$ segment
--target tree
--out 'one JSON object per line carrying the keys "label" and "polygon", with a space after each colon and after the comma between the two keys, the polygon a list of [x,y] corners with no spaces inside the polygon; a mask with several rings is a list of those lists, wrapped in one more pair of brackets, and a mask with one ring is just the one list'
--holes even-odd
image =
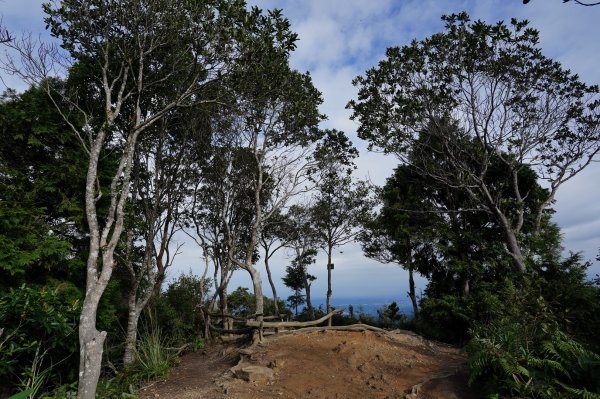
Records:
{"label": "tree", "polygon": [[[527,27],[527,22],[514,20],[508,25],[501,22],[493,26],[480,21],[471,23],[465,13],[443,17],[447,31],[403,47],[388,48],[386,60],[353,81],[359,88],[358,99],[349,103],[354,119],[360,121],[359,136],[370,141],[370,145],[396,155],[401,162],[412,166],[420,173],[448,187],[467,193],[475,203],[495,218],[503,230],[507,249],[519,274],[527,271],[522,233],[527,193],[519,182],[519,171],[526,167],[530,167],[549,188],[549,195],[532,210],[536,220],[534,235],[540,231],[544,213],[552,203],[559,187],[580,172],[597,156],[600,146],[598,139],[600,101],[597,86],[589,86],[579,81],[578,77],[543,55],[537,46],[539,32]],[[495,160],[502,162],[511,177],[511,187],[495,187],[486,181],[490,165]],[[416,166],[414,154],[433,152],[444,159],[443,167],[431,162],[424,167]],[[506,190],[511,189],[512,200],[507,201]],[[473,142],[474,146],[463,146],[463,142]]]}
{"label": "tree", "polygon": [[[170,248],[173,237],[181,225],[183,203],[186,193],[185,189],[191,174],[188,168],[193,130],[188,122],[190,117],[188,109],[170,113],[158,123],[151,127],[144,138],[139,144],[132,172],[132,192],[130,217],[131,225],[127,226],[125,263],[131,278],[130,282],[128,304],[129,309],[123,363],[127,366],[133,364],[139,317],[153,295],[158,296],[167,271],[178,252],[180,246],[173,250]],[[142,242],[140,252],[136,254],[134,241]]]}
{"label": "tree", "polygon": [[428,197],[422,181],[418,181],[408,168],[399,166],[388,180],[379,194],[382,204],[381,212],[365,222],[364,229],[359,235],[362,247],[366,256],[383,263],[392,263],[399,264],[409,272],[409,290],[408,295],[412,304],[414,317],[418,317],[418,307],[414,277],[414,273],[417,269],[421,274],[426,275],[431,272],[430,267],[435,267],[436,261],[434,254],[434,241],[433,232],[441,225],[440,216],[430,205],[436,200]]}
{"label": "tree", "polygon": [[[193,164],[197,171],[194,176],[188,217],[195,229],[195,233],[192,237],[202,249],[205,260],[205,274],[208,269],[208,264],[211,260],[214,269],[213,280],[215,291],[209,303],[209,309],[213,310],[218,301],[223,317],[223,328],[232,329],[232,321],[228,316],[228,284],[237,267],[230,257],[230,248],[238,259],[246,255],[239,249],[244,247],[250,235],[250,228],[253,217],[253,185],[252,176],[256,173],[251,152],[230,143],[236,138],[236,132],[228,132],[218,131],[209,142],[203,152],[194,151],[196,159]],[[226,225],[235,240],[227,236]],[[255,253],[252,261],[256,261]]]}
{"label": "tree", "polygon": [[275,309],[275,315],[279,317],[278,298],[276,288],[273,280],[269,262],[274,254],[281,249],[286,247],[290,238],[290,232],[288,228],[291,222],[285,216],[278,213],[267,222],[261,232],[259,241],[261,246],[264,251],[264,263],[269,283],[271,287]]}
{"label": "tree", "polygon": [[[214,98],[205,97],[206,89],[224,73],[224,61],[231,56],[233,15],[238,16],[243,7],[240,3],[214,2],[193,3],[181,0],[175,1],[154,0],[115,2],[107,0],[92,0],[84,2],[67,0],[44,5],[51,33],[62,41],[62,53],[58,48],[46,45],[36,46],[26,40],[14,40],[7,44],[20,55],[20,60],[8,59],[3,66],[30,82],[41,84],[58,67],[67,65],[71,84],[58,90],[48,85],[43,85],[89,156],[85,188],[85,205],[90,244],[87,266],[86,288],[79,327],[80,343],[80,371],[78,398],[94,398],[101,367],[102,354],[106,333],[96,329],[96,315],[99,301],[109,282],[115,266],[114,253],[124,228],[125,206],[129,196],[131,175],[135,150],[140,135],[175,108],[199,103],[214,102]],[[99,160],[108,149],[118,152],[120,156],[109,190],[102,191],[97,178]],[[111,199],[106,213],[99,215],[97,201],[104,194]]]}
{"label": "tree", "polygon": [[336,130],[328,130],[319,146],[315,155],[316,163],[315,177],[316,183],[316,191],[314,203],[312,207],[312,222],[321,247],[327,253],[327,274],[328,278],[326,300],[326,309],[328,314],[331,310],[331,302],[332,290],[331,277],[333,253],[333,249],[353,241],[361,226],[361,218],[370,210],[371,204],[369,197],[370,188],[366,182],[352,182],[352,172],[355,167],[353,161],[359,154],[344,133]]}
{"label": "tree", "polygon": [[[248,272],[252,279],[256,303],[257,321],[262,320],[264,304],[260,274],[254,265],[258,241],[265,224],[286,206],[292,198],[308,190],[308,179],[311,163],[307,160],[321,134],[316,125],[322,118],[317,107],[322,102],[320,94],[313,86],[310,76],[291,69],[289,65],[290,52],[295,48],[296,34],[289,31],[289,23],[278,10],[270,11],[268,15],[262,15],[259,9],[253,7],[249,20],[252,24],[242,52],[246,55],[235,66],[230,85],[237,100],[236,107],[230,110],[235,122],[236,141],[231,144],[250,153],[253,164],[252,174],[246,177],[252,186],[251,207],[252,221],[249,225],[248,236],[243,245],[238,234],[229,224],[229,207],[225,207],[222,217],[229,258],[236,266]],[[231,179],[225,175],[224,184],[231,185]],[[259,339],[258,332],[254,338]]]}
{"label": "tree", "polygon": [[317,278],[308,273],[308,266],[315,263],[319,241],[318,240],[317,232],[314,228],[311,212],[312,208],[311,206],[294,205],[289,208],[287,216],[289,219],[289,223],[287,227],[287,233],[288,237],[286,246],[292,251],[293,257],[291,266],[286,266],[286,275],[283,279],[285,285],[294,290],[299,286],[305,290],[304,300],[307,305],[308,316],[311,320],[315,319],[314,309],[312,305],[311,296],[311,284]]}
{"label": "tree", "polygon": [[[84,228],[81,216],[83,199],[78,186],[83,183],[81,175],[85,173],[85,164],[80,160],[83,154],[76,140],[69,133],[68,128],[44,91],[34,86],[20,95],[9,90],[0,96],[0,138],[4,144],[0,150],[0,271],[3,286],[20,286],[23,282],[45,284],[49,277],[73,277],[74,267],[80,259],[72,256],[80,245]],[[100,178],[104,181],[102,172]]]}
{"label": "tree", "polygon": [[[305,267],[298,263],[293,263],[290,265],[286,266],[286,274],[282,279],[285,286],[286,286],[294,291],[293,295],[289,296],[287,300],[290,305],[295,311],[295,316],[298,316],[298,307],[305,303],[306,303],[306,295],[302,295],[302,290],[305,289],[305,284],[307,275]],[[310,318],[314,320],[314,313],[311,306],[309,309]]]}
{"label": "tree", "polygon": [[175,336],[178,342],[182,344],[187,343],[199,337],[204,320],[201,308],[208,301],[207,294],[211,284],[209,279],[196,276],[190,271],[186,274],[182,274],[176,279],[169,283],[167,288],[159,299],[157,305],[158,323],[164,331],[169,331],[169,336]]}
{"label": "tree", "polygon": [[[490,280],[506,274],[507,255],[501,246],[503,239],[502,227],[483,209],[473,202],[467,193],[446,187],[420,174],[409,165],[399,165],[380,192],[382,207],[378,214],[366,224],[366,228],[360,236],[364,252],[367,256],[384,263],[397,263],[409,271],[409,295],[417,316],[417,303],[413,275],[414,270],[430,280],[426,291],[428,296],[438,298],[444,295],[455,295],[466,298],[485,279]],[[525,201],[524,236],[528,237],[536,223],[529,210],[545,199],[547,192],[537,183],[535,174],[527,167],[520,170],[519,183],[530,192]],[[546,262],[555,250],[553,245],[557,243],[546,236],[551,229],[546,222],[550,215],[546,215],[538,241],[548,242],[548,246],[542,248],[530,239],[524,243],[532,258],[539,264]],[[502,162],[495,161],[489,168],[486,183],[495,187],[511,187],[510,175]],[[434,162],[443,164],[443,160],[432,152],[427,160],[426,154],[419,154],[418,162]],[[504,195],[507,200],[514,200],[509,189]]]}

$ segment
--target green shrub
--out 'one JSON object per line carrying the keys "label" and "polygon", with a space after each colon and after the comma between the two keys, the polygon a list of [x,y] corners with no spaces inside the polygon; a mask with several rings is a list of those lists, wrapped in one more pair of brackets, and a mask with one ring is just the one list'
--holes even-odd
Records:
{"label": "green shrub", "polygon": [[600,356],[584,347],[564,333],[556,329],[551,331],[546,324],[527,324],[504,320],[485,327],[478,327],[472,331],[472,339],[466,348],[469,355],[468,361],[471,371],[470,383],[477,381],[487,394],[497,394],[521,397],[546,398],[571,398],[600,399]]}
{"label": "green shrub", "polygon": [[40,385],[43,369],[48,381],[58,382],[62,379],[71,380],[76,378],[77,357],[72,354],[78,352],[76,324],[79,317],[80,301],[80,292],[67,282],[53,287],[38,287],[22,285],[19,289],[11,289],[7,292],[0,294],[0,321],[3,331],[0,337],[0,387],[23,387],[29,384]]}

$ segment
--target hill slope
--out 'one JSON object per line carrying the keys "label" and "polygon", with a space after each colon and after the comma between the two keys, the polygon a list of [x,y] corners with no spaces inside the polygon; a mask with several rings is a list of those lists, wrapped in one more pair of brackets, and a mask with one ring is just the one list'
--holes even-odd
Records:
{"label": "hill slope", "polygon": [[412,333],[401,331],[392,332],[331,330],[316,328],[271,336],[260,345],[244,349],[231,345],[213,346],[205,351],[186,355],[167,381],[158,383],[143,391],[141,398],[174,397],[186,399],[203,398],[238,398],[242,399],[277,398],[396,398],[406,399],[427,398],[477,398],[477,394],[467,387],[467,372],[464,355],[457,349],[450,346],[426,340]]}

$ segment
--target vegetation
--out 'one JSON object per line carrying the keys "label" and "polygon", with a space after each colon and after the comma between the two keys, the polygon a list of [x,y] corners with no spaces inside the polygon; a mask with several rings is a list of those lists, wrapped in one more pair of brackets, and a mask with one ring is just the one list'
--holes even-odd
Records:
{"label": "vegetation", "polygon": [[[331,311],[333,250],[359,240],[366,256],[408,270],[412,320],[393,301],[371,316],[360,311],[330,318],[332,324],[366,323],[388,329],[409,328],[439,340],[466,346],[472,381],[493,397],[508,396],[546,398],[600,398],[600,279],[587,280],[588,265],[579,254],[563,255],[560,227],[551,220],[558,189],[599,157],[600,92],[540,52],[537,32],[522,21],[492,25],[470,21],[466,14],[444,16],[446,31],[403,47],[389,48],[385,59],[354,81],[359,96],[349,103],[361,137],[373,147],[398,156],[399,166],[380,189],[353,177],[358,152],[343,131],[320,129],[322,99],[309,74],[293,69],[289,63],[298,39],[280,10],[248,9],[242,0],[130,0],[65,0],[44,5],[48,27],[61,48],[14,37],[0,26],[0,43],[10,49],[1,66],[31,84],[22,94],[8,89],[0,98],[0,258],[0,396],[59,398],[133,397],[142,382],[166,378],[181,351],[202,349],[220,328],[229,334],[239,318],[315,320]],[[201,253],[193,269],[168,282],[167,272],[184,248],[176,242],[179,233],[194,239]],[[313,306],[313,267],[320,250],[327,256],[327,287],[325,308]],[[278,249],[290,255],[283,283],[294,293],[285,302],[278,297],[269,262]],[[246,272],[253,288],[229,286],[233,274]],[[264,262],[273,297],[265,297],[259,264]],[[419,274],[428,280],[423,296],[418,297],[414,277]],[[255,328],[252,340],[263,339]]]}
{"label": "vegetation", "polygon": [[[597,397],[598,341],[585,331],[599,326],[594,314],[600,287],[585,280],[587,265],[575,254],[563,259],[559,227],[551,222],[552,206],[558,188],[586,167],[598,154],[599,105],[597,86],[587,86],[555,62],[544,57],[537,47],[538,33],[521,20],[489,25],[481,21],[471,22],[465,13],[443,17],[447,31],[407,46],[388,49],[386,59],[353,82],[359,87],[358,99],[349,103],[360,125],[358,134],[373,146],[396,155],[402,162],[381,192],[382,210],[369,221],[361,238],[366,255],[382,261],[400,264],[409,271],[411,297],[417,318],[415,327],[424,335],[455,343],[467,344],[472,381],[482,385],[486,394],[525,397]],[[418,314],[412,272],[418,272],[429,280]]]}

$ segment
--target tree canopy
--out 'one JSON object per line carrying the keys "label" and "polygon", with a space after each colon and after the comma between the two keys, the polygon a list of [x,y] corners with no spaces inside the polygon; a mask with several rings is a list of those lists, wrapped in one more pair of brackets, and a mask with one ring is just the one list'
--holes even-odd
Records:
{"label": "tree canopy", "polygon": [[[446,24],[446,31],[402,47],[388,48],[385,59],[353,82],[359,89],[358,98],[347,105],[353,110],[352,118],[359,122],[358,134],[373,147],[395,154],[401,162],[413,166],[420,173],[450,188],[464,191],[473,201],[495,217],[503,227],[508,251],[520,273],[526,271],[525,258],[521,244],[527,189],[519,183],[521,168],[531,168],[549,189],[549,195],[532,210],[536,220],[535,231],[539,230],[543,214],[554,200],[559,187],[588,166],[600,151],[599,130],[600,122],[598,88],[581,82],[577,76],[544,56],[538,46],[538,32],[527,26],[527,22],[514,19],[508,24],[501,22],[493,25],[480,21],[471,22],[466,12],[442,17]],[[501,162],[512,177],[511,186],[493,187],[486,179],[494,162]],[[418,163],[419,154],[435,153],[444,162]],[[513,200],[507,201],[506,190],[510,190]]]}

